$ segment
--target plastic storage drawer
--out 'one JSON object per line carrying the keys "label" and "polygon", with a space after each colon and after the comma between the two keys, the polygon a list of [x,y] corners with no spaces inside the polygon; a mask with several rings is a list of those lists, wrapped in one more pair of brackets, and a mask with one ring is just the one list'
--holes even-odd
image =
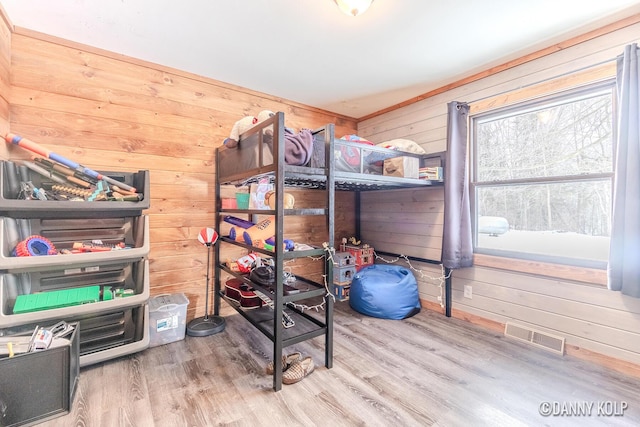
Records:
{"label": "plastic storage drawer", "polygon": [[132,216],[138,215],[142,210],[150,208],[149,191],[150,187],[148,171],[124,172],[98,171],[102,174],[136,188],[139,193],[143,195],[143,199],[139,201],[105,201],[79,202],[48,200],[25,200],[19,199],[20,182],[31,181],[36,188],[40,188],[47,178],[30,170],[25,167],[9,161],[0,161],[0,215],[13,217],[48,218],[54,217],[77,218],[98,218]]}
{"label": "plastic storage drawer", "polygon": [[[142,259],[132,262],[120,261],[116,263],[102,264],[83,267],[58,268],[45,271],[36,271],[15,274],[8,272],[0,274],[0,328],[36,323],[44,318],[66,320],[73,317],[111,311],[120,307],[129,307],[147,303],[149,295],[149,282],[148,260]],[[53,290],[76,288],[95,285],[128,290],[132,295],[110,300],[25,313],[13,314],[13,306],[18,295],[22,295]]]}
{"label": "plastic storage drawer", "polygon": [[139,306],[125,308],[95,315],[79,316],[75,319],[80,323],[80,366],[82,367],[141,351],[149,347],[149,332],[147,326],[149,322],[149,312],[147,304]]}
{"label": "plastic storage drawer", "polygon": [[[96,264],[104,261],[143,258],[149,254],[149,228],[147,216],[141,215],[132,217],[93,219],[65,219],[43,218],[17,219],[9,217],[0,217],[0,269],[12,271],[42,268],[50,269],[58,266]],[[57,251],[73,249],[74,243],[82,243],[86,244],[99,239],[103,244],[115,246],[122,242],[126,248],[121,249],[97,252],[87,252],[52,255],[22,256],[14,256],[14,250],[18,244],[31,236],[42,237],[52,244]]]}

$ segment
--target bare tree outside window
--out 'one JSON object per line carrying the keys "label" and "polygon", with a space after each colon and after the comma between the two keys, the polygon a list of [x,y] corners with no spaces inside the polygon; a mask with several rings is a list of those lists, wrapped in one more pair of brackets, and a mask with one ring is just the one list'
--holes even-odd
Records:
{"label": "bare tree outside window", "polygon": [[472,187],[476,219],[475,236],[475,251],[558,262],[597,264],[607,263],[611,218],[613,163],[613,116],[614,106],[613,85],[558,96],[533,104],[511,107],[502,111],[472,118],[473,164]]}

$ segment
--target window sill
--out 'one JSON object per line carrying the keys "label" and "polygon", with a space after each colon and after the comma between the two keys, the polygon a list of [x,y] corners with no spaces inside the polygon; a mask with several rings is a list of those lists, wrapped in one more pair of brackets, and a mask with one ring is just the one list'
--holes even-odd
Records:
{"label": "window sill", "polygon": [[488,267],[511,271],[536,275],[559,279],[575,281],[598,285],[607,286],[607,271],[603,269],[597,269],[531,261],[480,254],[474,254],[474,266]]}

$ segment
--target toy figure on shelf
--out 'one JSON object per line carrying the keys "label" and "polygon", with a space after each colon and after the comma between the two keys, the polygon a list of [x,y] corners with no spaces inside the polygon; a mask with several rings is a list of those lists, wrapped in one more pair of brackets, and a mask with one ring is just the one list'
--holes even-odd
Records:
{"label": "toy figure on shelf", "polygon": [[351,237],[348,241],[352,244],[347,244],[347,239],[343,237],[340,247],[340,252],[349,252],[355,258],[356,270],[359,271],[365,267],[373,264],[375,256],[374,253],[374,248],[369,246],[368,244],[361,244],[361,241],[355,239],[355,237]]}
{"label": "toy figure on shelf", "polygon": [[247,131],[259,123],[272,117],[275,113],[271,111],[267,110],[263,110],[256,116],[246,116],[239,120],[235,122],[234,126],[233,126],[229,137],[224,140],[223,144],[228,148],[235,148],[238,143],[240,135]]}

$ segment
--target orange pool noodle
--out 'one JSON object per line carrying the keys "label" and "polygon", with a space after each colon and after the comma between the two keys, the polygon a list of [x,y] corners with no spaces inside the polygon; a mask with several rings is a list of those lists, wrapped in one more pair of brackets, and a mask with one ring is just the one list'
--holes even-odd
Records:
{"label": "orange pool noodle", "polygon": [[265,219],[250,227],[244,231],[243,236],[245,243],[252,246],[254,241],[260,240],[264,241],[275,234],[275,216],[270,216]]}

